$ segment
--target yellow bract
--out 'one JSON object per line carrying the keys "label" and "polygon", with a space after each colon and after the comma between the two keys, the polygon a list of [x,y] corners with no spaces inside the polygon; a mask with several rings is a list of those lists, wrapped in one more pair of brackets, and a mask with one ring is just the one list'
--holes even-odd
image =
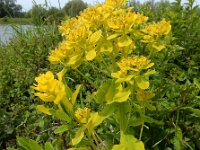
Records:
{"label": "yellow bract", "polygon": [[128,70],[139,71],[143,69],[147,69],[153,66],[154,64],[155,63],[151,63],[151,61],[147,58],[144,56],[133,56],[131,57],[125,58],[121,60],[118,64],[118,66],[119,66],[121,70],[128,71]]}
{"label": "yellow bract", "polygon": [[147,26],[142,30],[143,32],[148,34],[152,36],[157,35],[166,35],[171,31],[171,27],[170,23],[164,20],[161,21],[157,23],[150,24]]}
{"label": "yellow bract", "polygon": [[37,96],[42,100],[46,102],[54,102],[55,104],[59,104],[60,100],[62,100],[66,95],[65,88],[64,84],[60,81],[56,79],[54,79],[54,76],[52,72],[49,71],[44,74],[42,74],[38,77],[35,78],[35,79],[37,83],[38,84],[34,84],[33,88],[39,92],[34,93],[36,94],[34,95]]}
{"label": "yellow bract", "polygon": [[88,120],[90,116],[90,109],[88,108],[83,108],[85,109],[79,108],[78,108],[75,113],[75,116],[79,123],[87,123]]}
{"label": "yellow bract", "polygon": [[142,70],[151,68],[154,64],[155,63],[151,63],[151,61],[144,56],[134,56],[126,58],[125,58],[121,60],[118,64],[120,70],[116,72],[111,74],[113,78],[117,78],[116,83],[120,83],[125,82],[130,83],[132,86],[135,82],[139,88],[144,90],[145,89],[149,88],[149,81],[145,78],[148,78],[148,76],[154,73],[156,73],[151,71],[153,73],[146,74],[148,73],[141,74],[141,72]]}

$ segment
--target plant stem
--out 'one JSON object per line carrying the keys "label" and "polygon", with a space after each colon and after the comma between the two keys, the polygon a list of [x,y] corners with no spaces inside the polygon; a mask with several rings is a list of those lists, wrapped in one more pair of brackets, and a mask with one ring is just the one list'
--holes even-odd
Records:
{"label": "plant stem", "polygon": [[[140,141],[142,138],[142,137],[144,126],[144,121],[141,126],[139,138]],[[143,108],[143,112],[142,110],[143,115],[145,115],[145,108]]]}
{"label": "plant stem", "polygon": [[96,137],[94,133],[92,133],[92,136],[97,146],[99,145],[98,139]]}
{"label": "plant stem", "polygon": [[97,148],[95,144],[94,144],[92,139],[87,130],[86,133],[86,134],[93,149],[94,150],[98,149]]}
{"label": "plant stem", "polygon": [[144,122],[143,121],[140,131],[139,140],[143,139],[142,138],[143,130],[144,126]]}

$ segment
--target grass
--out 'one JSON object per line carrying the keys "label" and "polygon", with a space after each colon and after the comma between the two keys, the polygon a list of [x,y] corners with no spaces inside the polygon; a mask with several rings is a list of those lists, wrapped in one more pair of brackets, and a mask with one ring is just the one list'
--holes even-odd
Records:
{"label": "grass", "polygon": [[0,18],[0,24],[6,25],[11,24],[18,24],[22,25],[27,24],[25,25],[29,24],[33,24],[32,19],[33,18],[15,18],[3,17],[5,18]]}

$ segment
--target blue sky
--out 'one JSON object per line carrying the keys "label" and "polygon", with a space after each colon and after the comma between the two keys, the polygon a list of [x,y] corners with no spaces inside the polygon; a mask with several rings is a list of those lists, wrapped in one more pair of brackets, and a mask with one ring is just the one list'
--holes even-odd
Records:
{"label": "blue sky", "polygon": [[[34,1],[38,4],[44,4],[45,2],[45,0],[17,0],[17,3],[23,6],[23,9],[26,11],[30,9],[31,9],[33,2]],[[48,4],[51,6],[59,7],[58,0],[47,0]],[[88,3],[89,4],[95,4],[97,2],[103,2],[106,0],[83,0],[83,1]],[[61,6],[62,7],[70,0],[60,0]],[[200,4],[200,0],[196,0],[196,4]],[[147,1],[145,0],[138,0],[142,2]],[[188,0],[182,0],[184,2]],[[172,1],[174,0],[169,0]]]}

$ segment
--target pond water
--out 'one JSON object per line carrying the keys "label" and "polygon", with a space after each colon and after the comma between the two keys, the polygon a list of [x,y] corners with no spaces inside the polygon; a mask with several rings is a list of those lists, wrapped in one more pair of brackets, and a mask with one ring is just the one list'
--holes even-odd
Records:
{"label": "pond water", "polygon": [[19,30],[22,31],[22,32],[28,30],[28,29],[32,29],[34,27],[31,25],[20,25],[18,26],[14,25],[16,26],[6,25],[0,25],[0,43],[4,43],[5,44],[7,43],[14,37],[15,33],[15,28],[21,29]]}

